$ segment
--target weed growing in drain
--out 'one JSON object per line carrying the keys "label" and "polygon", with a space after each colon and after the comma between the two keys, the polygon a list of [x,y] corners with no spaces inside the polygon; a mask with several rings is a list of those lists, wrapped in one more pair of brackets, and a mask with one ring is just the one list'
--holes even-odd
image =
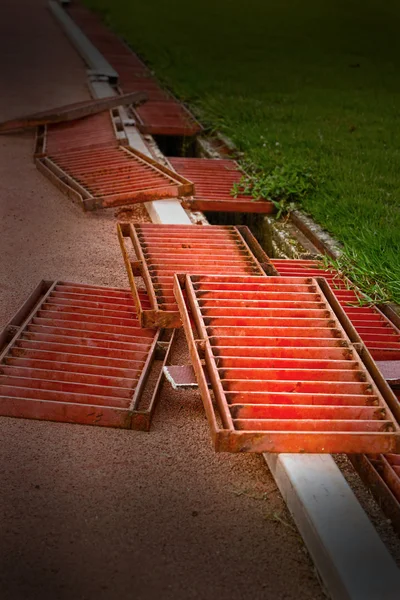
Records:
{"label": "weed growing in drain", "polygon": [[273,202],[277,210],[277,218],[290,212],[301,205],[303,199],[317,189],[317,185],[316,180],[310,169],[293,165],[276,166],[270,173],[257,169],[254,164],[246,162],[242,165],[247,174],[243,176],[240,182],[234,185],[231,193],[236,197],[240,195],[250,195],[256,200],[267,199]]}
{"label": "weed growing in drain", "polygon": [[[355,252],[346,248],[343,253],[337,260],[327,256],[322,256],[320,268],[325,269],[334,268],[338,273],[338,277],[343,278],[348,278],[350,282],[347,288],[355,290],[358,299],[357,305],[364,306],[387,303],[391,301],[393,292],[388,291],[384,281],[379,276],[379,272],[371,271],[371,267],[366,267],[358,258]],[[358,290],[362,290],[362,296],[359,295]],[[353,289],[353,284],[359,289]]]}

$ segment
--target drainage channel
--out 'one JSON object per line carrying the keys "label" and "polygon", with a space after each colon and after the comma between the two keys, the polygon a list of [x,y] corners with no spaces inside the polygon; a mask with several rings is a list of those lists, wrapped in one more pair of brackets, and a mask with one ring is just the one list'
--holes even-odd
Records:
{"label": "drainage channel", "polygon": [[[266,459],[289,505],[300,530],[304,536],[314,559],[332,596],[336,598],[360,598],[397,597],[398,573],[378,537],[353,497],[340,477],[338,469],[335,470],[329,457],[308,457],[285,455],[275,457],[268,455]],[[313,479],[314,487],[313,503],[320,496],[322,489],[315,489],[315,485],[319,485],[318,468],[320,464],[325,464],[326,473],[330,473],[334,484],[332,490],[330,481],[321,476],[320,481],[324,485],[323,498],[327,507],[330,499],[336,497],[339,489],[342,502],[339,507],[334,504],[330,507],[330,521],[335,513],[342,515],[343,522],[338,521],[335,533],[336,543],[332,537],[333,532],[323,528],[325,521],[320,519],[308,497],[304,485],[307,479],[306,472],[314,465]],[[354,552],[360,540],[372,549],[363,565],[363,580],[360,579],[359,553],[356,562]],[[347,526],[348,531],[355,533],[356,547],[346,548],[346,535],[340,540],[340,549],[337,545],[337,539]],[[174,205],[176,224],[181,219],[186,222],[186,212]],[[367,575],[376,571],[377,564],[381,575],[378,582]],[[325,548],[323,557],[318,556],[317,549]],[[298,476],[300,472],[304,474],[303,482]],[[351,526],[348,521],[350,514],[352,518]],[[347,507],[347,514],[342,510]],[[337,550],[342,551],[340,557]],[[314,527],[309,527],[312,522]]]}

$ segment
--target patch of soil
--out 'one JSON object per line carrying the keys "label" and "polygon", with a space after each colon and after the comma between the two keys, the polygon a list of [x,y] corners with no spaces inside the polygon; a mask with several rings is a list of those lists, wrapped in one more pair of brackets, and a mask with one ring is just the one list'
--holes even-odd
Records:
{"label": "patch of soil", "polygon": [[115,211],[114,216],[119,220],[123,222],[138,223],[151,222],[151,220],[144,204],[143,203],[139,203],[129,207],[123,207],[119,208]]}

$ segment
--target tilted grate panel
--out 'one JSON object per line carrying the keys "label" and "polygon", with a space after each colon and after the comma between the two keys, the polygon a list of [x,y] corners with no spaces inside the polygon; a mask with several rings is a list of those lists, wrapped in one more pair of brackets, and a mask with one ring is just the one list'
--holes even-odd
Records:
{"label": "tilted grate panel", "polygon": [[[137,224],[122,224],[118,225],[118,234],[138,312],[143,326],[181,327],[181,323],[178,309],[173,292],[173,275],[178,272],[205,273],[222,273],[249,274],[263,276],[264,272],[255,256],[261,260],[267,258],[250,232],[247,227]],[[137,295],[137,283],[134,275],[143,277],[150,298],[151,310],[147,311],[140,304],[140,300]],[[136,256],[136,260],[132,260],[125,239],[127,239]]]}
{"label": "tilted grate panel", "polygon": [[133,149],[118,144],[110,114],[108,112],[64,124],[59,124],[48,127],[44,146],[44,156],[37,158],[37,167],[66,193],[82,203],[85,209],[91,209],[171,198],[192,193],[193,185],[184,178]]}
{"label": "tilted grate panel", "polygon": [[[385,400],[393,404],[393,394],[383,380],[376,382],[347,336],[316,280],[309,278],[185,275],[183,285],[176,275],[174,288],[189,345],[193,363],[217,450],[225,451],[280,452],[393,452],[400,447],[400,430]],[[195,322],[194,334],[184,298],[182,284]],[[204,371],[204,365],[213,390],[211,396]],[[218,409],[213,406],[212,395]]]}
{"label": "tilted grate panel", "polygon": [[101,113],[80,119],[62,123],[48,125],[46,135],[46,153],[51,156],[54,156],[72,151],[95,149],[106,147],[114,147],[118,145],[114,128],[109,110]]}
{"label": "tilted grate panel", "polygon": [[184,206],[195,211],[215,211],[261,213],[272,213],[275,209],[273,203],[267,200],[255,201],[251,196],[241,195],[234,197],[232,193],[233,186],[241,181],[243,174],[235,160],[227,159],[179,158],[169,157],[169,162],[176,171],[193,182],[195,187],[194,197],[185,199]]}
{"label": "tilted grate panel", "polygon": [[[145,410],[141,406],[143,390],[156,356],[160,353],[161,333],[140,327],[131,295],[127,290],[58,282],[49,283],[42,282],[15,319],[0,335],[0,415],[7,416],[127,428],[148,429],[157,398],[160,381],[155,384],[152,398]],[[141,300],[144,306],[150,306],[147,297],[142,291]]]}

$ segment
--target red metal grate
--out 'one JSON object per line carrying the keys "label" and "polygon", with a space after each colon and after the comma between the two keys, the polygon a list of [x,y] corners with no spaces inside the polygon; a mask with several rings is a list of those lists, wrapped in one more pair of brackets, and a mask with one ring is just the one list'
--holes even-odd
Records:
{"label": "red metal grate", "polygon": [[243,175],[236,161],[228,159],[186,158],[175,158],[169,157],[169,161],[176,172],[193,181],[194,185],[194,197],[185,199],[184,206],[190,210],[236,212],[261,213],[272,213],[275,209],[273,203],[268,200],[255,200],[250,196],[241,195],[234,197],[231,192],[234,184],[239,183]]}
{"label": "red metal grate", "polygon": [[185,106],[171,97],[164,100],[152,100],[149,88],[132,85],[132,91],[147,91],[150,99],[146,104],[133,109],[137,121],[137,125],[141,132],[145,134],[171,136],[194,136],[202,131],[202,127]]}
{"label": "red metal grate", "polygon": [[124,43],[104,26],[99,18],[83,7],[71,6],[68,11],[70,15],[117,72],[119,76],[119,84],[124,92],[145,91],[149,99],[145,106],[141,106],[133,109],[139,129],[145,134],[160,135],[193,136],[202,131],[202,127],[185,106],[165,90],[161,88],[149,69]]}
{"label": "red metal grate", "polygon": [[[143,391],[155,361],[163,355],[165,366],[168,356],[171,342],[162,342],[162,332],[140,328],[130,293],[126,290],[59,282],[42,282],[13,319],[0,335],[0,416],[6,416],[148,430],[162,383],[162,374],[153,385],[151,400],[144,406]],[[149,307],[147,296],[141,292],[141,303]]]}
{"label": "red metal grate", "polygon": [[[400,448],[400,430],[386,402],[393,404],[393,395],[386,383],[373,376],[350,341],[316,280],[311,278],[265,277],[209,275],[186,275],[182,284],[182,277],[176,276],[174,289],[216,449],[221,451],[349,453],[371,451],[393,452]],[[195,323],[194,334],[181,287],[185,290]],[[204,364],[212,387],[211,396],[203,370]],[[213,406],[212,395],[218,410]]]}
{"label": "red metal grate", "polygon": [[243,175],[236,161],[228,159],[177,158],[169,157],[169,162],[177,172],[191,180],[195,184],[194,197],[184,200],[184,207],[196,211],[215,211],[261,213],[272,213],[275,209],[273,203],[267,200],[256,201],[249,196],[241,195],[234,197],[231,192],[234,184],[239,183]]}
{"label": "red metal grate", "polygon": [[318,261],[308,260],[272,259],[271,263],[278,274],[284,276],[297,276],[324,277],[330,285],[334,294],[362,340],[375,360],[400,360],[400,332],[390,320],[375,306],[360,306],[360,301],[363,297],[350,282],[341,276],[333,269],[323,269],[318,267],[322,264]]}
{"label": "red metal grate", "polygon": [[[350,459],[361,477],[371,490],[377,501],[385,513],[391,521],[391,523],[400,535],[400,454],[377,454],[373,455],[361,455],[351,456]],[[399,402],[400,399],[400,361],[387,361],[376,363],[379,369],[391,387]]]}
{"label": "red metal grate", "polygon": [[[265,274],[256,258],[261,259],[268,259],[247,227],[218,226],[169,225],[135,224],[119,223],[118,234],[133,294],[142,325],[147,326],[180,327],[181,323],[178,309],[173,292],[173,276],[176,272],[187,271],[194,273],[220,273],[249,274],[261,276]],[[141,305],[135,275],[143,278],[151,302],[151,310],[147,310]],[[137,260],[132,260],[124,239],[129,238]]]}
{"label": "red metal grate", "polygon": [[99,114],[68,122],[49,125],[46,132],[46,144],[45,151],[52,156],[70,151],[74,151],[86,149],[96,149],[104,147],[114,147],[118,144],[114,127],[109,111],[99,113]]}
{"label": "red metal grate", "polygon": [[113,123],[109,112],[67,123],[48,126],[43,146],[36,161],[37,167],[68,195],[79,202],[88,210],[161,199],[172,198],[193,192],[193,185],[189,181],[132,148],[119,145]]}
{"label": "red metal grate", "polygon": [[400,534],[400,454],[378,454],[372,455],[357,454],[349,456],[353,465],[366,485],[367,485],[376,499],[379,505],[390,520],[395,530]]}
{"label": "red metal grate", "polygon": [[70,104],[55,108],[22,116],[18,118],[10,120],[0,123],[0,133],[15,132],[56,123],[63,123],[76,120],[111,109],[117,109],[121,104],[125,106],[134,103],[140,103],[146,100],[146,95],[140,92],[127,94],[120,96],[115,96],[92,100],[88,100]]}

